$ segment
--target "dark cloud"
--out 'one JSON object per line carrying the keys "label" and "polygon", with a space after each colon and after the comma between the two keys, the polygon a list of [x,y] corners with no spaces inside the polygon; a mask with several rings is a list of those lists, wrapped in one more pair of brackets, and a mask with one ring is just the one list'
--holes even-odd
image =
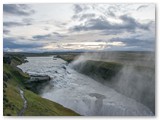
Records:
{"label": "dark cloud", "polygon": [[47,34],[45,35],[36,35],[32,37],[33,39],[40,40],[45,40],[50,38],[51,36],[51,34]]}
{"label": "dark cloud", "polygon": [[[54,21],[54,26],[58,27],[62,29],[64,29],[64,26],[68,24],[68,22],[66,22]],[[51,25],[51,24],[47,22],[47,24]]]}
{"label": "dark cloud", "polygon": [[113,12],[109,10],[107,13],[109,16],[114,17],[115,17],[115,16],[114,12]]}
{"label": "dark cloud", "polygon": [[110,6],[106,12],[107,14],[108,15],[112,17],[113,17],[117,16],[113,13],[116,12],[116,8],[114,6]]}
{"label": "dark cloud", "polygon": [[67,37],[67,35],[61,35],[61,34],[57,32],[54,32],[49,34],[43,35],[38,35],[32,36],[33,39],[38,40],[56,40],[54,39],[58,40],[62,38]]}
{"label": "dark cloud", "polygon": [[31,9],[28,5],[22,4],[4,4],[3,6],[3,10],[4,14],[12,15],[23,16],[28,16],[34,13],[35,13],[35,11]]}
{"label": "dark cloud", "polygon": [[33,20],[32,18],[25,18],[21,20],[23,21],[22,22],[27,24],[31,23],[30,24],[34,21]]}
{"label": "dark cloud", "polygon": [[150,25],[150,23],[146,24],[144,24],[140,23],[133,18],[129,16],[125,15],[119,17],[121,18],[119,19],[123,20],[123,24],[119,27],[124,28],[134,29],[138,28],[148,30]]}
{"label": "dark cloud", "polygon": [[[107,29],[109,30],[104,30],[99,33],[101,35],[116,35],[124,32],[125,31],[127,30],[120,30],[116,29],[118,30],[114,29],[113,30],[111,29]],[[133,32],[133,31],[132,30],[132,32]]]}
{"label": "dark cloud", "polygon": [[94,41],[96,42],[104,42],[106,40],[100,39],[96,40]]}
{"label": "dark cloud", "polygon": [[3,30],[3,34],[9,34],[11,32],[9,30],[5,29]]}
{"label": "dark cloud", "polygon": [[90,19],[96,16],[94,13],[86,13],[88,14],[76,15],[76,14],[72,16],[73,19],[77,19],[81,21],[85,19]]}
{"label": "dark cloud", "polygon": [[85,4],[74,4],[73,9],[76,15],[77,14],[79,13],[87,10],[91,8]]}
{"label": "dark cloud", "polygon": [[83,11],[83,9],[81,5],[77,4],[76,5],[75,3],[74,8],[75,13],[79,13],[79,12]]}
{"label": "dark cloud", "polygon": [[76,14],[72,16],[72,19],[79,19],[79,15]]}
{"label": "dark cloud", "polygon": [[142,5],[140,6],[136,9],[137,11],[143,8],[145,8],[149,6],[147,5]]}
{"label": "dark cloud", "polygon": [[60,34],[57,32],[53,32],[53,34],[58,35]]}
{"label": "dark cloud", "polygon": [[63,38],[64,37],[68,37],[68,35],[63,35],[57,32],[55,32],[51,33],[57,37]]}
{"label": "dark cloud", "polygon": [[29,42],[31,43],[24,43],[26,44],[22,43],[18,43],[17,40],[18,39],[8,37],[6,38],[4,38],[3,41],[3,48],[6,49],[4,48],[15,49],[19,49],[32,48],[30,49],[35,48],[41,47],[44,45],[40,43],[35,43]]}
{"label": "dark cloud", "polygon": [[[121,38],[119,37],[110,39],[110,42],[118,42],[116,41],[121,42],[122,42],[127,46],[124,47],[125,49],[128,48],[128,50],[132,50],[130,49],[135,50],[133,49],[138,50],[148,50],[146,51],[151,50],[151,51],[154,50],[154,46],[155,42],[154,43],[155,39],[154,38],[150,39],[139,39],[138,37],[134,36],[131,37],[125,38]],[[123,47],[122,48],[123,50]]]}
{"label": "dark cloud", "polygon": [[[100,34],[107,35],[114,35],[125,32],[132,32],[130,33],[136,32],[137,29],[148,30],[150,29],[152,23],[151,22],[145,23],[141,23],[137,20],[132,17],[127,15],[117,16],[116,17],[115,13],[118,9],[118,7],[116,6],[111,6],[106,9],[102,7],[103,8],[94,7],[94,5],[89,5],[91,6],[80,4],[78,5],[74,5],[74,9],[75,13],[72,17],[74,19],[81,21],[85,20],[85,23],[73,26],[70,29],[71,32],[87,31],[94,30],[101,30],[102,33]],[[109,21],[108,21],[106,16],[108,16],[113,17],[122,21],[122,23],[113,23]],[[95,13],[87,13],[86,10],[90,10],[90,9],[98,11],[104,14],[105,16],[101,15],[100,14],[98,19],[97,16]],[[142,7],[147,7],[145,6],[140,6],[139,10]]]}
{"label": "dark cloud", "polygon": [[23,24],[24,23],[14,22],[3,22],[3,26],[8,27],[18,26],[22,26]]}
{"label": "dark cloud", "polygon": [[6,27],[12,27],[23,26],[32,25],[32,23],[18,22],[3,22],[3,26]]}
{"label": "dark cloud", "polygon": [[125,15],[121,16],[118,18],[120,19],[124,22],[117,24],[119,23],[112,23],[108,21],[102,17],[97,18],[88,20],[89,21],[86,21],[84,25],[80,25],[74,26],[71,28],[69,29],[72,31],[81,31],[96,30],[104,30],[114,32],[112,31],[117,31],[117,32],[122,30],[124,31],[133,32],[137,29],[149,30],[150,24],[152,23],[144,24],[140,23],[133,18],[129,16]]}

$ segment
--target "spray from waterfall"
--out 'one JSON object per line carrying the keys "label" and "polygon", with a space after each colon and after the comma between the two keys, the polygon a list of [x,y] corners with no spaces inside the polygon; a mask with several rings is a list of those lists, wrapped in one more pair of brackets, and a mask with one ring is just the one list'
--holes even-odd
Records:
{"label": "spray from waterfall", "polygon": [[[155,112],[155,59],[154,52],[107,52],[104,52],[100,53],[85,53],[76,58],[76,59],[69,65],[76,70],[81,72],[82,73],[81,71],[85,71],[89,72],[89,68],[87,67],[90,67],[86,61],[90,60],[93,61],[113,62],[122,64],[123,66],[120,71],[116,73],[114,77],[112,77],[110,81],[105,80],[107,79],[100,80],[99,76],[95,78],[95,74],[89,74],[89,76],[94,77],[95,80],[101,82],[105,85],[111,87],[120,93],[136,100],[147,106],[154,112]],[[90,71],[92,71],[93,67],[91,67]]]}

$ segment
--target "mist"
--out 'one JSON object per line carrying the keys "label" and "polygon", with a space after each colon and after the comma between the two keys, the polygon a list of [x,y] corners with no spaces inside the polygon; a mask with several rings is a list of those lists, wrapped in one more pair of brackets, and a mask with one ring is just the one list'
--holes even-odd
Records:
{"label": "mist", "polygon": [[[91,77],[95,80],[103,84],[104,85],[112,88],[118,92],[126,96],[136,100],[136,101],[141,103],[148,107],[154,114],[155,112],[155,57],[154,52],[104,52],[100,53],[85,53],[76,58],[69,66],[78,71],[85,74],[87,68],[87,72],[92,72],[92,66],[90,70],[89,71],[89,66],[87,62],[88,60],[95,61],[101,61],[118,63],[122,64],[122,68],[113,76],[107,80],[93,73],[87,74],[87,75]],[[100,75],[101,74],[100,72],[102,71],[99,71]]]}

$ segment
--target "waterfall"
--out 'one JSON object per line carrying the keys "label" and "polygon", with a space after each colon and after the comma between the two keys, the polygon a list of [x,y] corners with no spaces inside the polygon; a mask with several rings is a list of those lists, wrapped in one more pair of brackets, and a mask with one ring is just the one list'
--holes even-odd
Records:
{"label": "waterfall", "polygon": [[[153,115],[153,113],[147,107],[131,98],[127,97],[126,96],[119,93],[110,87],[104,85],[83,74],[79,73],[70,67],[74,64],[73,63],[68,66],[67,67],[66,62],[61,59],[57,58],[56,60],[53,60],[52,57],[29,57],[27,58],[28,62],[23,64],[19,66],[23,71],[29,73],[44,74],[49,75],[52,79],[50,83],[54,85],[48,90],[47,91],[44,87],[44,90],[41,95],[42,97],[56,102],[63,105],[64,106],[73,110],[82,115],[115,115],[140,115],[144,116]],[[45,87],[48,89],[48,86]],[[65,64],[65,68],[64,70],[64,66]]]}

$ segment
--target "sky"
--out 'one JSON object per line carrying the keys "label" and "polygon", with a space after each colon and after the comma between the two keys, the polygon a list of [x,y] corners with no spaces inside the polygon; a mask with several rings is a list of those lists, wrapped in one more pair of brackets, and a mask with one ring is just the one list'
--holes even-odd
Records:
{"label": "sky", "polygon": [[155,39],[156,41],[155,32],[155,4],[90,4],[42,4],[3,4],[3,50],[6,52],[39,52],[62,51],[93,51],[97,50],[104,51],[155,51]]}

